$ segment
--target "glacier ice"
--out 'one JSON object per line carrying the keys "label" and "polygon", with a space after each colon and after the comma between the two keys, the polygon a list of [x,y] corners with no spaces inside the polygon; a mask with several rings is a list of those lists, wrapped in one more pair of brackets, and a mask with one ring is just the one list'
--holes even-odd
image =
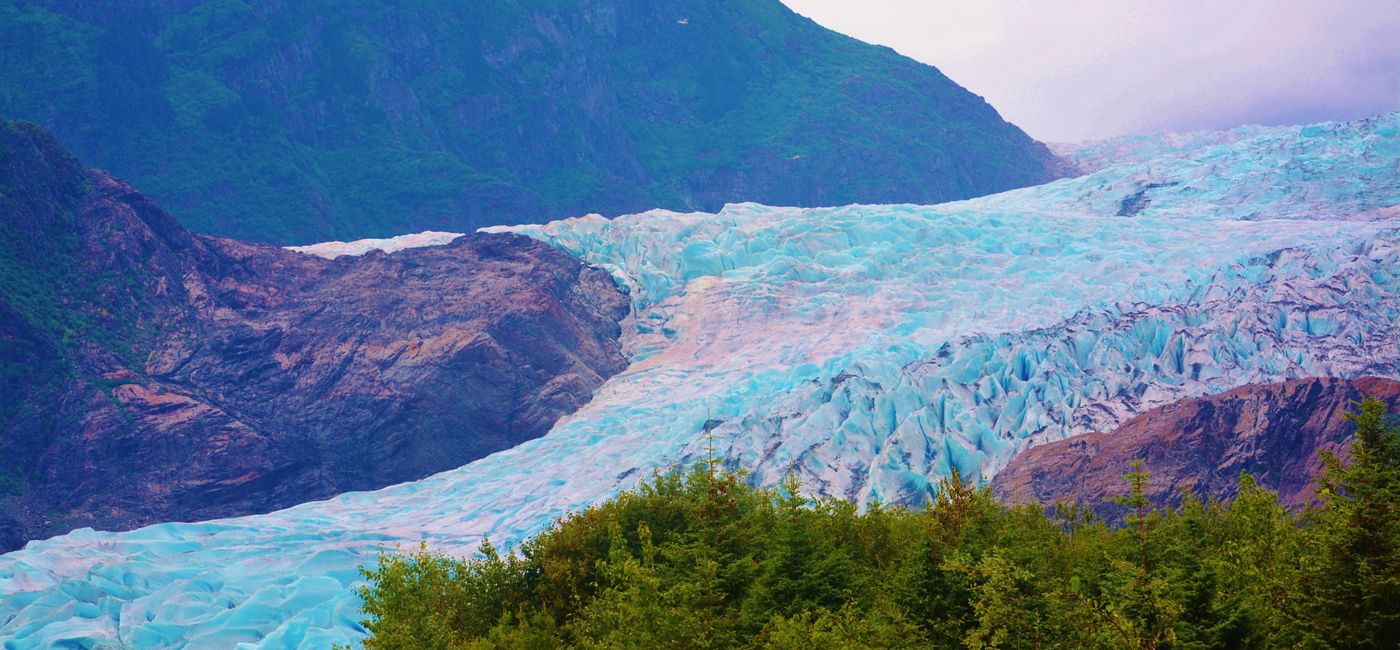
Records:
{"label": "glacier ice", "polygon": [[[1307,374],[1396,374],[1400,364],[1400,234],[1390,212],[1400,200],[1400,152],[1395,115],[1352,123],[1270,129],[1191,147],[1136,145],[1118,162],[1086,176],[986,198],[936,206],[852,206],[811,210],[734,204],[715,214],[658,211],[608,220],[590,217],[509,229],[542,239],[606,269],[630,289],[635,308],[624,329],[631,367],[602,386],[593,400],[542,438],[423,480],[255,516],[196,523],[167,523],[124,533],[75,531],[0,557],[0,636],[7,647],[321,647],[359,637],[356,565],[371,561],[378,549],[421,542],[449,552],[469,552],[485,536],[509,545],[563,514],[622,490],[655,467],[696,457],[705,444],[697,432],[706,418],[722,421],[714,433],[727,462],[767,482],[795,468],[809,489],[864,500],[917,501],[950,469],[986,478],[1024,446],[1114,424],[1148,407],[1183,396]],[[1121,216],[1123,202],[1155,183],[1132,217]],[[360,242],[322,249],[323,254],[369,250],[382,244]]]}
{"label": "glacier ice", "polygon": [[459,233],[432,231],[402,235],[388,238],[378,238],[364,239],[347,242],[333,241],[300,246],[288,246],[287,249],[331,259],[342,256],[359,256],[374,250],[393,252],[410,248],[429,246],[444,245],[463,235]]}
{"label": "glacier ice", "polygon": [[1073,143],[1048,143],[1049,149],[1083,174],[1092,173],[1113,165],[1138,164],[1157,158],[1172,156],[1188,155],[1211,146],[1224,145],[1265,135],[1278,130],[1256,125],[1246,125],[1223,131],[1167,132],[1128,135],[1102,140],[1095,140]]}
{"label": "glacier ice", "polygon": [[1107,166],[1089,175],[975,200],[985,205],[1022,206],[1064,213],[1115,215],[1122,213],[1128,201],[1138,197],[1138,216],[1158,216],[1273,220],[1280,219],[1395,219],[1400,201],[1400,112],[1359,121],[1273,128],[1247,127],[1229,132],[1179,138],[1164,134],[1156,138],[1130,137],[1086,146],[1071,154],[1098,165],[1119,155],[1126,163]]}

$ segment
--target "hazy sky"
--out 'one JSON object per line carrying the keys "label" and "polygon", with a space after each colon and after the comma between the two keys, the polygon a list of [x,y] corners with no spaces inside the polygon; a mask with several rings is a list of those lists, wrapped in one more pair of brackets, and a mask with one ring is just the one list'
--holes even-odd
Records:
{"label": "hazy sky", "polygon": [[985,97],[1004,117],[1043,141],[1070,141],[1163,130],[1218,129],[1246,123],[1279,124],[1348,119],[1400,109],[1400,0],[784,0],[791,8],[825,26],[860,39],[889,46],[903,54],[935,66],[969,90]]}

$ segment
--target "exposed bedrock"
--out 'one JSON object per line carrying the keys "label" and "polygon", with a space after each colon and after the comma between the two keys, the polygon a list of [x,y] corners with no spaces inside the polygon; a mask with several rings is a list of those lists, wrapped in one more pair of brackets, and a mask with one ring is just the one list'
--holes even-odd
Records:
{"label": "exposed bedrock", "polygon": [[1278,492],[1281,504],[1300,509],[1315,498],[1315,479],[1322,469],[1321,450],[1328,450],[1343,456],[1355,429],[1344,415],[1356,409],[1354,402],[1368,395],[1385,401],[1393,409],[1400,404],[1400,381],[1366,376],[1360,379],[1308,378],[1270,384],[1250,384],[1217,395],[1185,399],[1141,413],[1110,433],[1092,432],[1031,448],[1011,461],[992,481],[993,490],[1003,501],[1052,505],[1058,502],[1084,504],[1109,521],[1122,521],[1127,508],[1108,499],[1126,493],[1124,475],[1133,459],[1142,459],[1150,474],[1146,494],[1155,506],[1179,506],[1185,487],[1201,497],[1231,499],[1238,491],[1238,475],[1248,471],[1260,485]]}
{"label": "exposed bedrock", "polygon": [[85,526],[120,530],[158,521],[191,520],[267,511],[337,494],[421,478],[544,434],[560,416],[578,409],[604,380],[626,366],[617,338],[629,301],[608,275],[538,241],[515,235],[475,234],[443,246],[330,260],[273,247],[191,234],[129,185],[78,164],[51,136],[29,125],[10,123],[0,130],[0,185],[5,219],[0,291],[0,449],[7,461],[0,471],[0,549]]}

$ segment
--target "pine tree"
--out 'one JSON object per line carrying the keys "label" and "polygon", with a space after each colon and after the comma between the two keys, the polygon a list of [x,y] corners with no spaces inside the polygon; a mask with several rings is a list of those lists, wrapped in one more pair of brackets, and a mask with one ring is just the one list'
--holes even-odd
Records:
{"label": "pine tree", "polygon": [[1119,585],[1114,603],[1105,608],[1114,615],[1117,630],[1131,646],[1146,650],[1154,650],[1174,640],[1173,621],[1183,608],[1170,597],[1168,582],[1153,573],[1150,528],[1150,503],[1146,496],[1147,484],[1151,474],[1145,471],[1143,459],[1134,459],[1130,464],[1131,471],[1123,476],[1130,488],[1129,495],[1113,498],[1117,502],[1133,509],[1133,514],[1125,520],[1133,530],[1138,565],[1134,567],[1126,563],[1118,564],[1118,571],[1127,578]]}
{"label": "pine tree", "polygon": [[1132,509],[1134,513],[1126,519],[1126,523],[1134,528],[1136,532],[1141,565],[1144,574],[1150,574],[1148,543],[1148,522],[1147,515],[1150,503],[1146,495],[1146,488],[1151,474],[1144,470],[1145,463],[1141,458],[1130,461],[1131,471],[1122,477],[1129,482],[1129,494],[1125,496],[1113,497],[1112,500]]}
{"label": "pine tree", "polygon": [[1358,404],[1360,410],[1347,416],[1357,426],[1347,464],[1333,454],[1324,454],[1325,470],[1319,483],[1324,505],[1318,515],[1320,525],[1316,531],[1326,554],[1316,583],[1323,615],[1317,619],[1319,636],[1343,648],[1400,648],[1400,436],[1384,402],[1368,397]]}

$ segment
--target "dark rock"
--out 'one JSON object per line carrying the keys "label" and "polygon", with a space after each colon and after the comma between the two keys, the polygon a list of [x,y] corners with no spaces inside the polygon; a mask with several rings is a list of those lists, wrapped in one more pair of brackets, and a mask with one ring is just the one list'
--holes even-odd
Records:
{"label": "dark rock", "polygon": [[1132,194],[1122,199],[1116,216],[1123,217],[1135,217],[1150,204],[1149,193],[1153,190],[1166,187],[1177,186],[1179,182],[1155,182],[1146,184]]}
{"label": "dark rock", "polygon": [[1248,471],[1260,485],[1278,492],[1281,504],[1300,509],[1314,500],[1314,480],[1321,470],[1320,449],[1343,453],[1355,429],[1344,417],[1365,394],[1380,398],[1394,409],[1400,405],[1400,381],[1371,377],[1358,379],[1308,378],[1273,384],[1248,385],[1216,395],[1183,400],[1145,412],[1110,433],[1090,433],[1030,448],[1012,460],[992,481],[993,492],[1005,502],[1035,502],[1048,506],[1060,501],[1085,505],[1110,522],[1121,522],[1127,509],[1108,500],[1127,491],[1123,477],[1133,459],[1143,458],[1149,477],[1147,495],[1154,505],[1171,507],[1181,504],[1182,489],[1189,486],[1195,494],[1230,500],[1238,491],[1238,475]]}
{"label": "dark rock", "polygon": [[0,133],[0,400],[0,549],[83,526],[119,530],[164,520],[193,520],[266,511],[310,500],[424,477],[544,434],[559,416],[576,410],[606,378],[626,366],[617,341],[629,301],[606,273],[534,240],[513,235],[468,234],[445,246],[330,260],[268,246],[191,234],[135,189],[98,171],[84,169],[51,137],[32,125],[8,122]]}

